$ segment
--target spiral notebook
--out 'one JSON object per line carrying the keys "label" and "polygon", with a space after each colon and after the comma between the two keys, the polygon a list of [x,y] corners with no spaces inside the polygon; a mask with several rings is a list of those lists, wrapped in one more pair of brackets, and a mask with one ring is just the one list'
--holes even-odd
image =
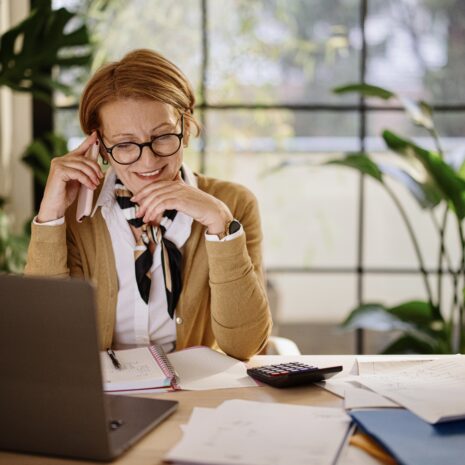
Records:
{"label": "spiral notebook", "polygon": [[161,390],[200,390],[256,386],[255,381],[247,375],[245,363],[206,347],[198,346],[167,354],[163,350],[160,346],[154,345],[145,347],[113,351],[121,369],[116,368],[107,352],[101,352],[101,366],[102,364],[104,390],[108,392],[123,393],[138,391]]}

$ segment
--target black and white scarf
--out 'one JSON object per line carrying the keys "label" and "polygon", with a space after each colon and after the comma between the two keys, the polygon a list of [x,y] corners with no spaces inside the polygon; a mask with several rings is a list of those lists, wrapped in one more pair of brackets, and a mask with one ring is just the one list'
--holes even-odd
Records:
{"label": "black and white scarf", "polygon": [[141,238],[137,241],[134,253],[136,280],[140,294],[145,303],[148,304],[151,285],[151,269],[153,262],[153,256],[156,245],[161,246],[161,259],[166,293],[168,314],[173,320],[175,310],[182,288],[182,257],[181,253],[175,244],[165,237],[165,233],[172,223],[177,213],[177,210],[166,210],[158,227],[144,223],[142,218],[135,218],[139,205],[129,200],[133,195],[117,177],[115,184],[115,194],[116,200],[123,212],[128,223],[134,227],[141,229]]}

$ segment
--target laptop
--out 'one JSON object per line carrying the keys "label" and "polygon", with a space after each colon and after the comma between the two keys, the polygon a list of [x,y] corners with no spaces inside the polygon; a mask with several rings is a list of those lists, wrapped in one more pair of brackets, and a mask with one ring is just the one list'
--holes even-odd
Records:
{"label": "laptop", "polygon": [[26,277],[0,274],[0,449],[14,451],[102,461],[114,459],[176,410],[178,401],[108,395],[103,392],[97,329],[94,290],[89,283],[81,280]]}

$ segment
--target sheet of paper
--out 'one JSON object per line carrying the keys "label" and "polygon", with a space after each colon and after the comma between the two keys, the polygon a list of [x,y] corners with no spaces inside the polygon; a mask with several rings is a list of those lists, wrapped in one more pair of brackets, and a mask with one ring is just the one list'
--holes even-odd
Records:
{"label": "sheet of paper", "polygon": [[195,429],[202,428],[204,424],[210,423],[211,419],[215,412],[215,408],[210,408],[194,407],[191,414],[189,421],[187,424],[180,425],[181,429],[185,434],[191,429]]}
{"label": "sheet of paper", "polygon": [[244,363],[206,347],[195,347],[166,355],[179,375],[179,384],[182,389],[189,390],[200,390],[256,386],[258,384],[246,374],[247,367]]}
{"label": "sheet of paper", "polygon": [[434,423],[461,418],[465,418],[465,356],[455,355],[426,363],[394,373],[390,373],[375,375],[358,376],[358,382],[363,385],[405,407],[429,423]]}
{"label": "sheet of paper", "polygon": [[370,408],[399,407],[399,405],[386,398],[381,395],[367,389],[353,386],[346,388],[344,395],[344,407],[346,410],[362,408]]}
{"label": "sheet of paper", "polygon": [[370,375],[388,373],[399,371],[421,365],[422,363],[426,363],[434,360],[438,357],[430,356],[409,356],[401,360],[397,358],[385,359],[381,361],[375,358],[371,359],[367,358],[357,358],[358,370],[358,375]]}
{"label": "sheet of paper", "polygon": [[313,407],[255,402],[239,400],[226,401],[219,407],[211,412],[199,412],[193,415],[193,425],[188,424],[183,438],[168,454],[165,459],[177,462],[225,465],[289,465],[329,465],[333,464],[347,433],[350,423],[349,419],[342,409]]}
{"label": "sheet of paper", "polygon": [[352,374],[348,377],[337,379],[333,378],[326,381],[315,383],[322,388],[344,399],[346,389],[350,389],[353,385],[349,379],[352,379]]}

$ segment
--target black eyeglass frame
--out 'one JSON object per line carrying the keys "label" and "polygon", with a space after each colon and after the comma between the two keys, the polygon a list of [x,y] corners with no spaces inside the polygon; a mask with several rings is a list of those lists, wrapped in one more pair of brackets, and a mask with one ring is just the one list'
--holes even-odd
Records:
{"label": "black eyeglass frame", "polygon": [[[182,113],[181,118],[181,133],[168,133],[157,136],[153,138],[149,141],[143,143],[131,142],[120,142],[110,147],[108,147],[104,144],[103,139],[99,132],[97,131],[98,137],[102,145],[105,150],[112,158],[115,162],[121,165],[128,165],[132,164],[136,162],[141,158],[143,151],[143,147],[148,147],[155,156],[164,157],[168,157],[173,155],[178,152],[181,146],[182,141],[184,134],[184,116]],[[138,146],[140,151],[139,155],[135,160],[128,163],[120,162],[114,157],[112,152],[114,148],[122,144],[130,144]],[[175,136],[179,139],[179,143],[178,147],[175,151],[168,155],[160,154],[153,150],[152,144],[153,144],[155,140],[169,136]]]}

